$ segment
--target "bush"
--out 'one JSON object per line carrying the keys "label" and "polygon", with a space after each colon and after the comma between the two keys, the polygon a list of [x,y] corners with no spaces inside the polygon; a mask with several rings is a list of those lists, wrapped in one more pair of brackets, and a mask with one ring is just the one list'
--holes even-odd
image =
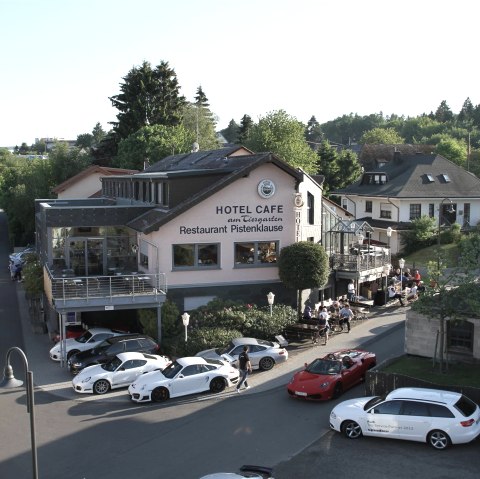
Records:
{"label": "bush", "polygon": [[462,237],[461,228],[461,227],[458,223],[454,223],[451,227],[441,232],[440,238],[441,244],[446,244],[459,243]]}

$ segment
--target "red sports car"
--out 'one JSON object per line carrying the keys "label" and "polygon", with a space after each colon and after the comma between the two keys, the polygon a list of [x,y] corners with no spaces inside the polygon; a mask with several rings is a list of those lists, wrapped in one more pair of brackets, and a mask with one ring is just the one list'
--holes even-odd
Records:
{"label": "red sports car", "polygon": [[364,380],[366,371],[376,365],[376,354],[361,350],[347,349],[327,354],[325,357],[316,359],[306,366],[304,370],[296,373],[288,385],[287,388],[289,395],[293,397],[311,400],[326,400],[339,397],[344,391],[356,385]]}

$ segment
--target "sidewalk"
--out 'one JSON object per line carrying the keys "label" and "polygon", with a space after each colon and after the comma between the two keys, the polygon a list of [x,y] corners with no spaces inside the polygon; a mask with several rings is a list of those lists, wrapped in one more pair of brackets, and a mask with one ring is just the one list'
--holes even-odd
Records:
{"label": "sidewalk", "polygon": [[[369,343],[382,335],[390,333],[394,328],[402,327],[405,320],[405,314],[408,308],[376,306],[369,315],[369,319],[353,324],[350,333],[340,333],[333,335],[325,346],[320,344],[313,346],[310,341],[299,343],[292,343],[287,349],[289,353],[289,359],[284,363],[277,365],[270,371],[254,372],[248,379],[251,389],[242,393],[247,394],[264,391],[287,384],[293,373],[300,369],[317,357],[325,355],[330,352],[347,348],[367,348]],[[33,376],[35,387],[60,397],[70,399],[74,398],[79,399],[72,389],[71,383],[72,377],[67,368],[51,360],[49,356],[49,351],[53,344],[48,334],[37,334],[33,333],[29,317],[28,307],[21,283],[17,283],[17,296],[24,341],[25,350]],[[122,388],[119,393],[126,394]]]}

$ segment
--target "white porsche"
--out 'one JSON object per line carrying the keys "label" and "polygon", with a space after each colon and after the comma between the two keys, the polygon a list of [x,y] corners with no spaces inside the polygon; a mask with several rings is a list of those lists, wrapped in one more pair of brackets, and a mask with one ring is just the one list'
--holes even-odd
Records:
{"label": "white porsche", "polygon": [[158,402],[165,401],[170,398],[207,391],[218,393],[236,384],[239,378],[239,371],[224,360],[195,357],[185,357],[178,359],[165,368],[162,372],[158,371],[150,372],[142,375],[129,387],[128,391],[132,400],[139,403],[151,401]]}
{"label": "white porsche", "polygon": [[107,393],[109,390],[128,386],[133,382],[141,375],[148,372],[158,370],[162,370],[171,362],[168,357],[138,352],[126,352],[117,354],[111,361],[104,364],[94,365],[84,368],[72,381],[72,385],[75,392],[80,393],[92,393],[101,395]]}
{"label": "white porsche", "polygon": [[57,361],[61,361],[62,357],[62,347],[65,346],[65,351],[66,359],[70,358],[73,354],[93,348],[100,344],[104,340],[114,336],[125,334],[125,332],[117,331],[106,328],[91,328],[80,336],[75,338],[69,338],[64,341],[64,345],[61,341],[51,348],[49,353],[52,360]]}

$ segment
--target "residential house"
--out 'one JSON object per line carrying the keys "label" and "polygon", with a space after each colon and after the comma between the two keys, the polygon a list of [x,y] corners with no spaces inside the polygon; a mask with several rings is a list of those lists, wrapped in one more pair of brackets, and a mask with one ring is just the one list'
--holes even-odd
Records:
{"label": "residential house", "polygon": [[[392,160],[383,162],[365,169],[359,180],[348,187],[332,192],[340,196],[342,207],[354,215],[357,220],[367,221],[373,228],[371,239],[391,247],[392,253],[401,252],[401,233],[409,228],[411,221],[424,215],[435,218],[440,227],[457,223],[466,230],[477,225],[480,221],[480,179],[456,164],[439,155],[420,153],[405,155],[397,151],[393,153]],[[386,234],[391,231],[391,238]]]}

